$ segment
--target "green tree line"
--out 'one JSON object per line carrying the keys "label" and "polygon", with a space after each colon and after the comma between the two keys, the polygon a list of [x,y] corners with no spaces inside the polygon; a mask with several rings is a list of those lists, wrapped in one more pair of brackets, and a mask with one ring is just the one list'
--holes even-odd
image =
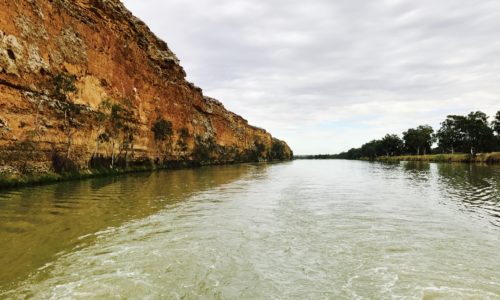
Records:
{"label": "green tree line", "polygon": [[374,159],[381,156],[416,155],[423,155],[433,153],[467,153],[474,156],[478,153],[500,151],[500,111],[498,111],[491,122],[486,114],[480,111],[472,112],[465,116],[459,115],[450,115],[441,123],[441,127],[436,131],[429,125],[422,125],[415,128],[411,128],[402,133],[402,138],[395,134],[388,134],[381,139],[376,139],[364,144],[359,148],[353,148],[345,152],[330,156],[330,158],[355,159],[364,158]]}

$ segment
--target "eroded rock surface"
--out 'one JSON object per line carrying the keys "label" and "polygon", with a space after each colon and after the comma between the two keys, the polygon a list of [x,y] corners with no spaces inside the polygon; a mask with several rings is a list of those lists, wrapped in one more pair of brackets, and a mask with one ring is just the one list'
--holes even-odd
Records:
{"label": "eroded rock surface", "polygon": [[156,37],[143,22],[136,18],[117,0],[0,0],[0,166],[0,171],[19,174],[84,170],[101,167],[157,164],[161,165],[188,162],[207,164],[263,160],[290,159],[293,153],[285,143],[274,138],[264,130],[249,125],[245,119],[225,109],[219,101],[204,96],[201,89],[185,80],[186,75],[178,60],[165,43]]}

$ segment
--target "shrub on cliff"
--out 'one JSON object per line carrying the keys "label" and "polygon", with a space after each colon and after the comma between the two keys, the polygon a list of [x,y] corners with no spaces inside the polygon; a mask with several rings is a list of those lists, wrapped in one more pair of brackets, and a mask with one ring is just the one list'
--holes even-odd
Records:
{"label": "shrub on cliff", "polygon": [[271,155],[270,151],[265,151],[267,150],[266,145],[259,140],[255,140],[254,143],[253,147],[245,151],[244,157],[243,161],[248,161],[257,162],[266,160],[266,158],[269,159]]}
{"label": "shrub on cliff", "polygon": [[287,157],[284,143],[276,139],[272,139],[272,144],[270,152],[270,159],[273,160],[285,160]]}
{"label": "shrub on cliff", "polygon": [[151,129],[154,134],[154,139],[156,144],[157,150],[157,160],[161,159],[160,158],[161,151],[167,151],[167,149],[161,149],[166,147],[165,146],[166,141],[168,141],[168,147],[171,151],[171,138],[173,134],[172,124],[170,121],[160,118],[156,120]]}
{"label": "shrub on cliff", "polygon": [[71,93],[76,93],[78,90],[76,86],[75,87],[76,76],[65,73],[60,73],[53,77],[52,82],[53,87],[52,90],[52,96],[58,100],[63,101],[68,101],[68,95]]}
{"label": "shrub on cliff", "polygon": [[217,150],[217,146],[218,146],[216,142],[213,138],[204,139],[200,137],[196,137],[195,140],[195,147],[193,151],[193,159],[201,164],[208,163],[212,162],[213,158],[213,156]]}
{"label": "shrub on cliff", "polygon": [[256,153],[259,159],[260,158],[265,158],[264,155],[264,154],[266,151],[266,145],[259,140],[257,140],[256,142],[255,140],[254,146]]}
{"label": "shrub on cliff", "polygon": [[179,137],[177,141],[176,148],[177,151],[181,152],[181,153],[183,156],[188,149],[188,143],[187,143],[189,136],[189,132],[187,128],[184,127],[180,129],[178,133],[179,135]]}
{"label": "shrub on cliff", "polygon": [[157,141],[164,141],[168,139],[172,136],[173,132],[172,127],[172,123],[162,118],[156,121],[153,125],[152,130],[154,134],[154,139]]}
{"label": "shrub on cliff", "polygon": [[53,150],[52,157],[52,164],[53,168],[56,173],[71,173],[78,172],[78,166],[70,159],[66,157],[62,156],[57,152]]}

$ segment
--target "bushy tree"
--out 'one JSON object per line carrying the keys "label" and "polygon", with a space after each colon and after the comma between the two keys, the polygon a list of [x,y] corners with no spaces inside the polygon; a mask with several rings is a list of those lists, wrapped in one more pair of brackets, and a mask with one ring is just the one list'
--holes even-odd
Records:
{"label": "bushy tree", "polygon": [[463,129],[465,134],[464,144],[470,151],[471,155],[475,155],[479,151],[490,151],[494,146],[494,137],[493,130],[489,126],[488,120],[488,116],[484,113],[480,111],[472,112],[467,116]]}
{"label": "bushy tree", "polygon": [[359,148],[352,148],[347,151],[348,152],[343,152],[339,154],[335,155],[334,154],[335,158],[344,159],[357,159],[361,157],[361,149]]}
{"label": "bushy tree", "polygon": [[379,154],[380,145],[380,141],[378,140],[373,140],[369,142],[362,145],[361,150],[362,157],[365,157],[371,159],[375,159]]}
{"label": "bushy tree", "polygon": [[404,143],[402,139],[398,136],[394,134],[387,134],[380,142],[380,151],[387,156],[393,156],[402,154],[402,152],[404,148]]}
{"label": "bushy tree", "polygon": [[405,148],[409,153],[414,154],[420,155],[421,153],[425,154],[430,152],[431,147],[435,140],[433,135],[434,131],[432,127],[428,125],[422,125],[415,128],[409,129],[403,133],[403,137]]}
{"label": "bushy tree", "polygon": [[[453,153],[459,151],[469,153],[474,156],[476,152],[492,150],[495,146],[495,138],[493,133],[494,129],[489,126],[488,117],[485,113],[479,111],[469,113],[467,116],[454,115],[448,116],[446,120],[442,123],[440,128],[436,135],[439,146],[445,152],[451,151]],[[493,128],[495,124],[493,121]]]}
{"label": "bushy tree", "polygon": [[493,129],[497,136],[500,136],[500,111],[498,111],[493,121],[492,120],[492,125]]}
{"label": "bushy tree", "polygon": [[496,150],[499,151],[500,149],[500,111],[498,111],[493,121],[492,122],[492,127],[494,131],[496,134]]}
{"label": "bushy tree", "polygon": [[449,151],[453,154],[456,150],[460,150],[460,148],[463,144],[464,138],[465,138],[463,130],[464,125],[466,122],[466,117],[462,116],[454,115],[448,115],[446,120],[441,123],[441,127],[436,134],[436,137],[438,141],[438,145],[441,150],[445,152]]}
{"label": "bushy tree", "polygon": [[466,116],[454,115],[450,115],[441,123],[441,127],[435,135],[432,127],[428,125],[424,125],[409,129],[403,133],[403,137],[402,141],[397,135],[387,135],[380,140],[373,140],[363,145],[359,148],[354,148],[333,156],[337,158],[350,159],[358,159],[364,157],[372,159],[382,155],[388,156],[401,154],[404,151],[409,154],[425,154],[431,152],[431,147],[437,140],[440,151],[454,153],[455,151],[468,152],[474,155],[481,150],[483,152],[495,149],[500,149],[500,110],[496,115],[490,126],[487,115],[480,111],[470,113]]}

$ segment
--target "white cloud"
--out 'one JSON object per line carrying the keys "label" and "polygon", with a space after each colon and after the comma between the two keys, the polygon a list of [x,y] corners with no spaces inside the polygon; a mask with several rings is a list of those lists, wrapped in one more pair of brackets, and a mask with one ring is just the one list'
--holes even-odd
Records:
{"label": "white cloud", "polygon": [[495,0],[472,1],[468,0],[423,0],[419,1],[399,0],[372,1],[368,0],[313,0],[309,1],[285,0],[252,1],[247,0],[124,0],[125,5],[148,24],[157,35],[164,39],[181,60],[190,80],[201,86],[206,94],[222,101],[227,108],[245,117],[254,125],[265,128],[278,137],[287,140],[296,153],[321,153],[342,151],[387,133],[399,133],[407,128],[422,124],[437,125],[448,114],[465,114],[472,110],[482,110],[492,115],[500,106],[500,38],[500,2]]}

